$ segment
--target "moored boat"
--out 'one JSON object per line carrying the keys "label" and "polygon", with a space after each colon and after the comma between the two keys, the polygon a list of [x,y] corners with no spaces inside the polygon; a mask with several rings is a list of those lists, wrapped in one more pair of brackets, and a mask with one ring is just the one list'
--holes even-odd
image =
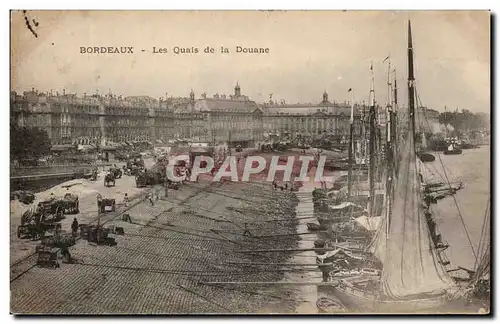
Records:
{"label": "moored boat", "polygon": [[429,153],[419,153],[418,155],[419,159],[423,162],[431,162],[435,161],[435,156]]}
{"label": "moored boat", "polygon": [[335,292],[344,305],[350,309],[364,312],[391,313],[423,312],[444,305],[448,300],[447,295],[440,292],[425,294],[418,294],[400,299],[396,299],[380,293],[380,277],[376,276],[367,276],[362,275],[340,280],[338,285],[335,288]]}
{"label": "moored boat", "polygon": [[312,223],[308,223],[306,224],[309,231],[322,231],[327,230],[327,226],[325,225]]}
{"label": "moored boat", "polygon": [[460,145],[454,142],[451,142],[448,147],[444,150],[443,154],[448,155],[458,155],[462,154],[462,150],[460,147]]}
{"label": "moored boat", "polygon": [[[432,234],[427,222],[428,208],[421,200],[421,181],[416,152],[415,111],[415,83],[413,67],[413,50],[411,32],[411,23],[408,27],[408,90],[409,100],[408,127],[400,139],[399,151],[397,157],[389,161],[390,170],[387,174],[388,182],[387,208],[371,244],[368,249],[382,264],[382,272],[380,276],[362,275],[340,280],[338,285],[334,288],[337,295],[347,307],[366,312],[396,313],[401,312],[412,313],[440,308],[451,298],[457,298],[458,287],[446,270],[440,248],[432,238]],[[374,104],[370,104],[370,110],[374,109]],[[393,169],[393,164],[398,166]]]}
{"label": "moored boat", "polygon": [[458,148],[454,148],[450,150],[449,148],[442,153],[445,155],[459,155],[463,153],[462,149]]}
{"label": "moored boat", "polygon": [[480,146],[470,143],[465,142],[461,144],[461,148],[464,149],[472,149],[477,148]]}
{"label": "moored boat", "polygon": [[347,309],[341,302],[338,298],[330,297],[321,297],[316,301],[316,305],[320,313],[329,313],[327,314],[336,313],[343,313],[347,312]]}

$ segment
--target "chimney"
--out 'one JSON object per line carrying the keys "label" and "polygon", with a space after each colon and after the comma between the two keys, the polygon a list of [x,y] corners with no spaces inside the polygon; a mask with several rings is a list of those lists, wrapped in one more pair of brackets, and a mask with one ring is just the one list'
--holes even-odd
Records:
{"label": "chimney", "polygon": [[32,91],[34,94],[35,90],[34,87],[32,87]]}

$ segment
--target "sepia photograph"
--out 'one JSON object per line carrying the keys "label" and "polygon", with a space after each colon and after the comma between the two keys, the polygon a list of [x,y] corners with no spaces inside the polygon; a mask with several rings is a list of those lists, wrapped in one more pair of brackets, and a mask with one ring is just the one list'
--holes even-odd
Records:
{"label": "sepia photograph", "polygon": [[273,10],[224,11],[208,10],[151,11],[111,10],[10,10],[10,314],[17,315],[195,315],[199,314],[280,315],[448,314],[491,315],[491,93],[491,12],[486,10],[439,11]]}

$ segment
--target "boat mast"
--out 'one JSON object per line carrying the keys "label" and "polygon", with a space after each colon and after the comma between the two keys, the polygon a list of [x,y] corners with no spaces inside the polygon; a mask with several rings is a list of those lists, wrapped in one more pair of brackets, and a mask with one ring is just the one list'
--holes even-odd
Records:
{"label": "boat mast", "polygon": [[353,142],[354,122],[354,92],[351,88],[347,91],[351,93],[351,105],[350,126],[349,140],[348,153],[348,189],[347,198],[349,199],[351,198],[352,184],[352,178],[353,156],[353,148],[354,140]]}
{"label": "boat mast", "polygon": [[370,97],[369,122],[370,131],[369,146],[369,188],[369,215],[373,216],[374,209],[375,193],[375,156],[376,128],[375,99],[374,82],[373,67],[373,63],[371,63],[371,74]]}
{"label": "boat mast", "polygon": [[409,21],[408,28],[408,88],[409,110],[410,116],[409,120],[411,132],[410,136],[414,136],[413,137],[414,144],[416,142],[415,123],[415,93],[414,84],[415,82],[413,64],[413,51],[412,42],[411,25],[411,21]]}
{"label": "boat mast", "polygon": [[[391,121],[392,133],[391,131],[393,141],[392,146],[393,144],[393,158],[397,156],[398,149],[397,146],[397,111],[398,107],[397,92],[398,94],[397,81],[396,70],[394,70],[395,75],[394,76],[394,92],[393,101],[394,99],[393,106],[392,114],[391,118],[392,122]],[[393,159],[394,163],[395,170],[394,175],[397,174],[398,166],[397,159]]]}
{"label": "boat mast", "polygon": [[365,161],[368,159],[369,152],[368,145],[369,134],[368,130],[369,116],[369,101],[367,106],[363,100],[363,107],[362,126],[362,156]]}
{"label": "boat mast", "polygon": [[386,115],[387,122],[386,123],[386,146],[385,150],[386,156],[386,192],[385,196],[386,214],[386,233],[388,238],[389,233],[391,212],[392,212],[392,192],[393,170],[393,156],[392,139],[393,135],[392,133],[393,129],[392,124],[393,107],[392,106],[393,102],[391,94],[392,92],[392,85],[390,77],[391,72],[391,68],[390,55],[388,58],[388,70],[387,81],[388,93]]}

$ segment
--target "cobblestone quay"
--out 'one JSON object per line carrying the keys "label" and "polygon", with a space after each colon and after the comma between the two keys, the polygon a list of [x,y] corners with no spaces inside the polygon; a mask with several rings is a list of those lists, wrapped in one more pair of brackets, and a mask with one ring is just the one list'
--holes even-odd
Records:
{"label": "cobblestone quay", "polygon": [[198,183],[185,184],[179,191],[170,190],[168,199],[157,201],[154,207],[145,200],[129,210],[133,223],[125,223],[116,219],[108,221],[107,225],[115,224],[125,228],[125,235],[116,237],[117,245],[112,247],[91,245],[81,240],[70,250],[77,263],[62,265],[60,269],[50,269],[33,267],[11,282],[11,312],[25,314],[96,314],[111,313],[118,314],[229,313],[258,312],[263,309],[272,309],[276,305],[276,311],[283,311],[283,300],[291,299],[285,292],[265,293],[250,285],[240,286],[205,285],[209,281],[277,281],[281,279],[285,270],[271,265],[255,266],[241,263],[283,263],[289,255],[284,252],[244,254],[235,250],[282,248],[296,247],[297,239],[291,235],[277,238],[255,238],[243,235],[246,223],[251,235],[267,235],[295,233],[296,221],[267,221],[273,219],[294,218],[296,199],[292,193],[284,191],[274,191],[269,183],[211,182],[203,179]]}

